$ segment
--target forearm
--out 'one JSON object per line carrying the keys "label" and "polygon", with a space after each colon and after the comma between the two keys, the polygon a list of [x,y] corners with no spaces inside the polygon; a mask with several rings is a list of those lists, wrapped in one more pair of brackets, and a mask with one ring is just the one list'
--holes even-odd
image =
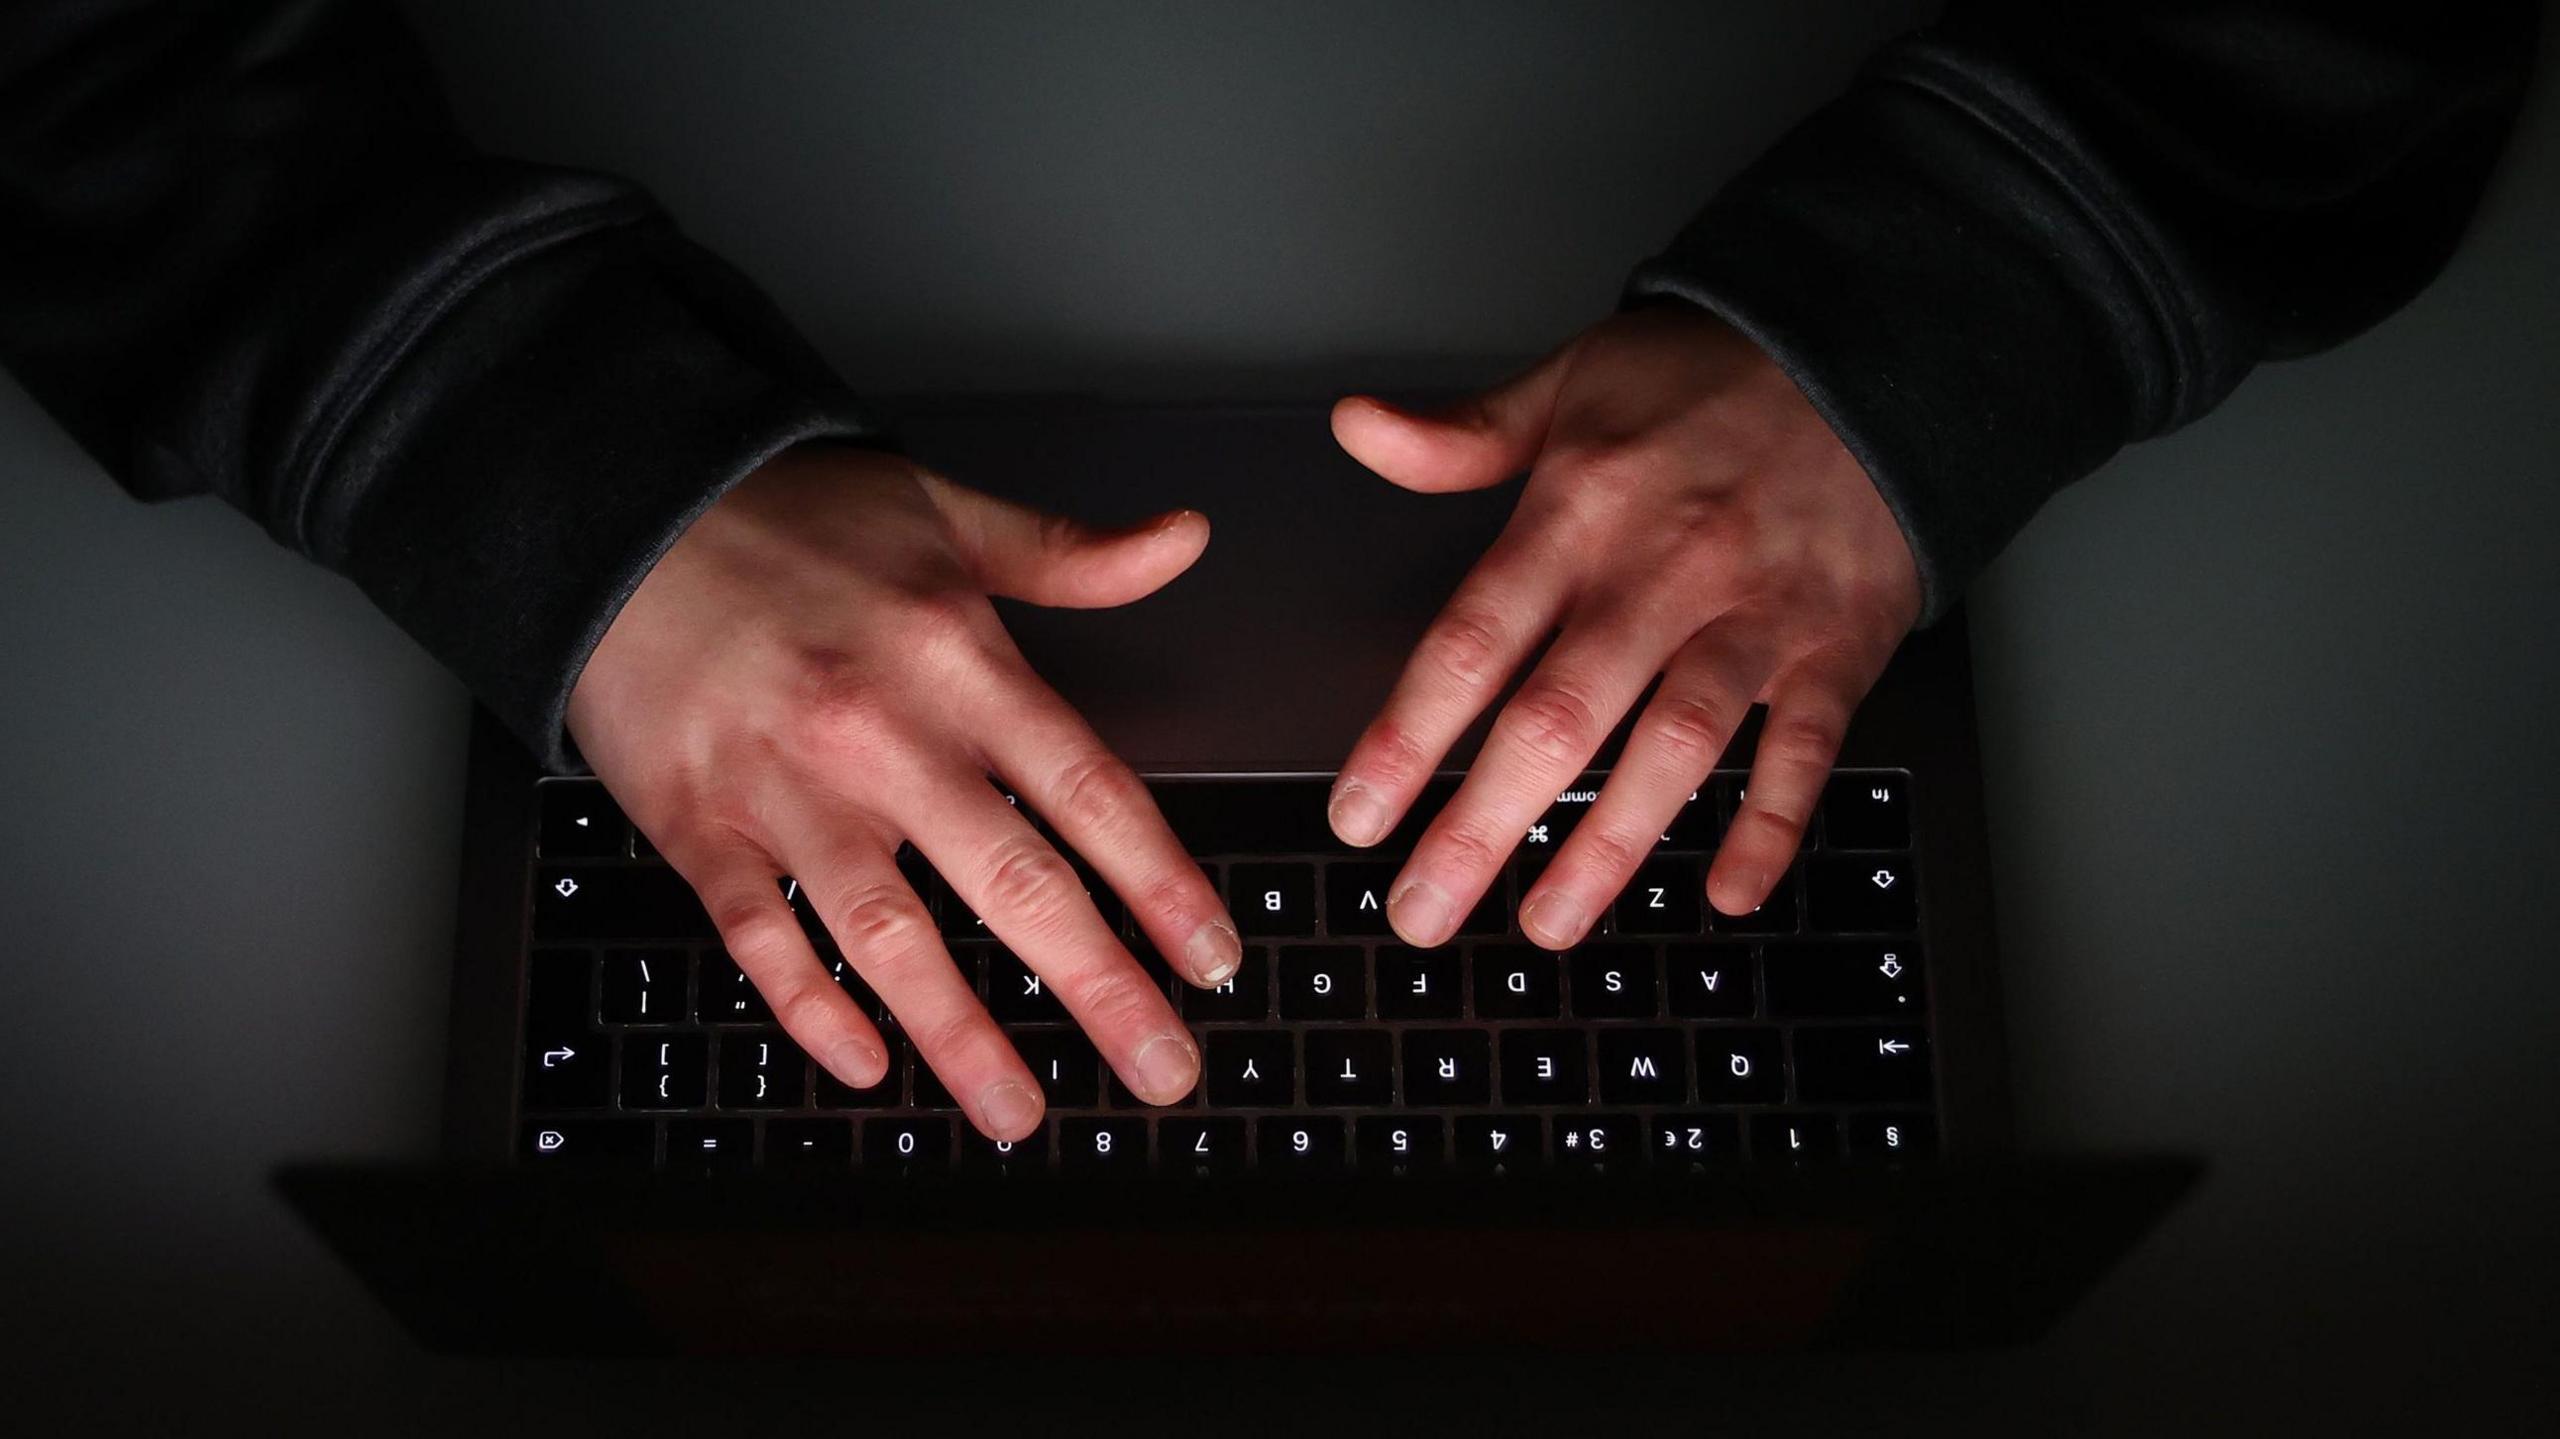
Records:
{"label": "forearm", "polygon": [[2055,490],[2093,470],[2123,445],[2188,423],[2218,403],[2258,362],[2335,345],[2408,301],[2441,267],[2456,244],[2521,100],[2536,14],[2530,4],[2399,10],[2372,20],[2362,8],[2305,5],[2123,6],[2102,17],[2080,8],[1957,3],[1942,26],[1888,46],[1849,88],[1728,186],[1629,284],[1629,302],[1678,298],[1728,317],[1786,368],[1874,479],[1913,545],[1934,620]]}
{"label": "forearm", "polygon": [[13,263],[0,267],[0,357],[120,483],[144,498],[219,493],[286,545],[345,574],[477,691],[553,769],[575,765],[559,723],[576,673],[615,612],[667,544],[729,484],[793,441],[869,430],[853,399],[744,278],[677,232],[649,196],[625,181],[484,156],[455,132],[417,49],[385,7],[342,5],[23,4],[0,15],[0,196]]}

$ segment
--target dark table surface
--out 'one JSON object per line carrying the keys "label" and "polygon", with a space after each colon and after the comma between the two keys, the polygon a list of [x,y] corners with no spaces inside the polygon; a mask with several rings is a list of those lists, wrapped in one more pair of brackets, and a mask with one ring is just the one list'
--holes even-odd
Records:
{"label": "dark table surface", "polygon": [[[2209,421],[2121,459],[2050,507],[1977,592],[1972,610],[2012,1044],[2025,1138],[2046,1150],[2172,1149],[2211,1160],[2207,1184],[2045,1343],[2010,1353],[1589,1364],[1250,1365],[987,1372],[974,1365],[487,1365],[425,1359],[280,1209],[263,1178],[285,1156],[426,1154],[435,1132],[466,704],[459,688],[344,583],[294,559],[218,504],[133,505],[18,392],[0,388],[0,1099],[0,1364],[11,1402],[116,1432],[267,1413],[286,1428],[831,1431],[877,1422],[1248,1431],[1397,1418],[1437,1405],[1482,1431],[1804,1424],[1817,1432],[2262,1430],[2271,1419],[2353,1433],[2432,1416],[2508,1433],[2553,1413],[2560,1200],[2560,775],[2547,734],[2560,698],[2560,275],[2560,110],[2544,87],[2467,247],[2435,290],[2342,353],[2261,373]],[[1618,275],[1710,185],[1839,77],[1908,7],[1859,8],[1816,37],[1798,7],[1490,7],[1461,24],[1417,10],[1096,8],[1041,22],[1019,7],[964,23],[923,10],[514,7],[475,0],[425,17],[467,117],[496,144],[646,174],[698,230],[745,260],[861,384],[909,390],[1108,384],[1132,393],[1301,393],[1354,379],[1464,380],[1539,349],[1609,303]]]}

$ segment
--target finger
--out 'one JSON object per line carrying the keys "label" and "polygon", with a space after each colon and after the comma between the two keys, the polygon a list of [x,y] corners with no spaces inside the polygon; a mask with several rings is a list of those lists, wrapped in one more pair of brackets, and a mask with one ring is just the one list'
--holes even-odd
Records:
{"label": "finger", "polygon": [[942,1081],[980,1131],[999,1141],[1021,1140],[1037,1128],[1045,1111],[1037,1082],[978,999],[942,943],[922,902],[899,871],[884,838],[860,818],[814,807],[775,822],[795,875],[848,961],[902,1024],[924,1061]]}
{"label": "finger", "polygon": [[1013,677],[1005,710],[1014,717],[985,745],[988,761],[1125,902],[1160,954],[1174,958],[1188,981],[1205,988],[1217,986],[1236,971],[1243,955],[1237,928],[1203,870],[1174,835],[1141,779],[1106,747],[1085,721],[1025,668]]}
{"label": "finger", "polygon": [[1376,844],[1392,830],[1448,751],[1551,629],[1564,597],[1567,570],[1508,529],[1460,585],[1416,647],[1386,703],[1354,744],[1327,801],[1333,832],[1355,847]]}
{"label": "finger", "polygon": [[1543,447],[1562,384],[1579,342],[1569,342],[1514,379],[1438,412],[1418,411],[1363,394],[1343,398],[1332,409],[1332,432],[1344,450],[1369,469],[1396,484],[1420,492],[1437,493],[1486,488],[1528,470]]}
{"label": "finger", "polygon": [[1519,919],[1530,940],[1554,951],[1580,943],[1599,914],[1621,892],[1683,806],[1693,800],[1749,710],[1753,696],[1775,665],[1771,629],[1755,617],[1729,613],[1692,638],[1674,657],[1655,696],[1637,722],[1606,786],[1525,898]]}
{"label": "finger", "polygon": [[1709,873],[1705,889],[1710,902],[1724,914],[1740,916],[1763,904],[1794,858],[1835,759],[1856,704],[1872,681],[1872,674],[1819,655],[1786,669],[1769,685],[1769,708],[1741,803]]}
{"label": "finger", "polygon": [[1663,614],[1614,609],[1573,622],[1501,712],[1466,780],[1418,841],[1414,853],[1389,891],[1389,923],[1407,942],[1425,947],[1445,942],[1484,893],[1528,829],[1583,769],[1617,722],[1659,672],[1685,630]]}
{"label": "finger", "polygon": [[910,837],[938,872],[1030,970],[1041,976],[1131,1090],[1150,1103],[1171,1104],[1186,1095],[1200,1076],[1200,1052],[1164,995],[1104,923],[1072,867],[980,776],[958,776],[918,812],[930,817],[910,827]]}
{"label": "finger", "polygon": [[838,1079],[855,1088],[870,1088],[888,1074],[888,1050],[875,1026],[826,971],[779,886],[781,870],[765,855],[740,845],[715,856],[668,858],[695,888],[732,961],[748,977],[791,1039]]}
{"label": "finger", "polygon": [[1194,510],[1173,510],[1122,527],[1103,528],[996,498],[928,474],[919,479],[950,526],[961,556],[982,588],[992,593],[1053,607],[1098,608],[1124,605],[1155,591],[1188,569],[1204,551],[1210,534],[1208,518]]}

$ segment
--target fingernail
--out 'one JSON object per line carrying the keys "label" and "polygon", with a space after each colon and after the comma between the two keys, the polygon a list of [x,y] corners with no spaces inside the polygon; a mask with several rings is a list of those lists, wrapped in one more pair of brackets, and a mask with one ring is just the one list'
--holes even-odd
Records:
{"label": "fingernail", "polygon": [[1003,1080],[992,1084],[981,1092],[979,1107],[982,1120],[986,1127],[1000,1137],[1017,1137],[1027,1133],[1036,1123],[1041,1112],[1040,1100],[1020,1083],[1012,1080]]}
{"label": "fingernail", "polygon": [[1150,1037],[1136,1051],[1133,1062],[1142,1083],[1143,1093],[1155,1103],[1170,1104],[1188,1092],[1199,1076],[1199,1053],[1186,1034],[1167,1032]]}
{"label": "fingernail", "polygon": [[1213,986],[1224,981],[1239,968],[1242,953],[1239,936],[1233,926],[1222,920],[1212,920],[1198,925],[1184,945],[1184,957],[1188,968],[1201,984]]}
{"label": "fingernail", "polygon": [[1437,945],[1446,939],[1455,922],[1449,898],[1436,884],[1413,879],[1391,893],[1388,907],[1391,926],[1408,942],[1425,947]]}
{"label": "fingernail", "polygon": [[1360,781],[1346,778],[1341,780],[1329,804],[1329,819],[1336,834],[1346,842],[1356,846],[1366,846],[1378,842],[1387,827],[1387,811],[1383,800],[1369,787]]}
{"label": "fingernail", "polygon": [[859,1088],[866,1088],[877,1084],[886,1072],[886,1057],[875,1047],[862,1041],[849,1039],[841,1042],[830,1051],[828,1067],[833,1073]]}
{"label": "fingernail", "polygon": [[1581,904],[1569,894],[1561,891],[1549,891],[1532,897],[1523,907],[1520,918],[1524,930],[1551,950],[1564,950],[1580,940],[1589,924],[1589,917]]}

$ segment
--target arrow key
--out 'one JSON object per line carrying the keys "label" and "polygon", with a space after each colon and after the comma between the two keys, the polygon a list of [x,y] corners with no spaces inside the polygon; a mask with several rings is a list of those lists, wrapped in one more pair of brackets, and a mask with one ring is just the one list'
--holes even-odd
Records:
{"label": "arrow key", "polygon": [[630,826],[600,782],[582,780],[552,781],[540,784],[540,853],[545,859],[622,857]]}

